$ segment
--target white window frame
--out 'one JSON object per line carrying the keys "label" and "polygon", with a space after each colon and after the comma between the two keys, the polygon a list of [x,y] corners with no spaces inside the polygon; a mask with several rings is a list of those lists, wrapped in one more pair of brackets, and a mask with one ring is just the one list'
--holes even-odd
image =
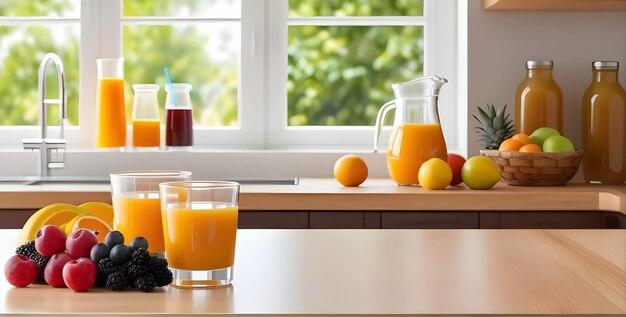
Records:
{"label": "white window frame", "polygon": [[[244,149],[248,150],[271,149],[285,150],[296,149],[372,149],[374,126],[296,127],[287,127],[287,25],[424,25],[425,56],[424,75],[436,74],[446,78],[450,81],[442,90],[439,110],[449,150],[458,152],[465,141],[460,139],[467,132],[458,130],[466,118],[458,116],[457,95],[457,13],[457,0],[425,0],[424,17],[370,17],[288,18],[288,0],[242,0],[239,107],[239,127],[194,127],[194,144],[200,148],[219,149]],[[80,22],[80,50],[79,127],[66,127],[66,138],[70,146],[91,149],[95,147],[97,116],[95,103],[96,87],[96,58],[122,56],[122,31],[124,25],[138,24],[163,25],[193,22],[209,23],[234,20],[232,19],[199,18],[137,17],[122,17],[122,0],[81,0],[81,19],[47,18],[14,18],[0,17],[0,24],[4,25],[53,23]],[[0,127],[0,145],[21,147],[21,139],[27,137],[37,137],[39,126]],[[381,148],[388,138],[388,128],[382,137]]]}
{"label": "white window frame", "polygon": [[[456,106],[457,102],[457,75],[456,52],[457,30],[456,26],[457,12],[457,0],[424,0],[424,16],[420,17],[324,17],[288,18],[288,0],[271,0],[268,19],[269,31],[269,68],[273,71],[268,74],[268,82],[273,84],[267,88],[269,95],[268,113],[272,113],[267,126],[269,131],[268,145],[272,148],[283,149],[316,148],[365,149],[373,148],[374,122],[369,126],[304,126],[300,127],[288,126],[287,103],[287,27],[293,25],[370,26],[396,26],[411,25],[424,27],[425,56],[424,61],[424,75],[439,75],[449,80],[442,90],[439,107],[440,115],[449,150],[456,151],[460,148],[457,133],[458,120],[462,119],[457,116]],[[381,138],[381,147],[383,149],[389,135],[389,129],[385,129]]]}

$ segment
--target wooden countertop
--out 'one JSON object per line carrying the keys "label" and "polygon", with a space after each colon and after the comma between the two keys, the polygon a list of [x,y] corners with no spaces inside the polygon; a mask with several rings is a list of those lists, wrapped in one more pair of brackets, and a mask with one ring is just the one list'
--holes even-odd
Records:
{"label": "wooden countertop", "polygon": [[[600,210],[626,213],[626,185],[569,184],[565,186],[549,187],[523,187],[500,184],[490,190],[471,190],[463,186],[451,187],[442,191],[431,191],[418,187],[397,186],[389,179],[369,179],[358,188],[347,188],[342,186],[333,179],[301,179],[299,185],[242,185],[240,200],[240,210],[429,210],[466,210],[470,211],[507,210],[554,210],[587,211]],[[78,204],[88,201],[111,202],[110,185],[76,184],[56,185],[0,185],[0,209],[37,209],[52,203],[59,202]]]}
{"label": "wooden countertop", "polygon": [[[330,314],[446,314],[450,315],[479,314],[626,314],[626,230],[279,230],[238,230],[234,283],[230,287],[211,290],[181,290],[168,287],[151,293],[132,291],[116,292],[100,289],[81,293],[41,286],[15,289],[0,277],[0,314],[98,314],[102,316],[124,316],[138,313],[171,315],[186,314],[206,315],[211,314],[317,315]],[[12,254],[18,230],[0,230],[0,240],[8,242],[0,245],[0,266]]]}

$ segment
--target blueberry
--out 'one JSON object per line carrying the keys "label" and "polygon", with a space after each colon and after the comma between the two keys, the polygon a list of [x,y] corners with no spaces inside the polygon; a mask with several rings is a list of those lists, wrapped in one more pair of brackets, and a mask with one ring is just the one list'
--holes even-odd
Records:
{"label": "blueberry", "polygon": [[127,246],[123,244],[118,244],[111,249],[110,256],[111,261],[116,264],[122,264],[130,260],[131,256],[131,249]]}
{"label": "blueberry", "polygon": [[105,238],[105,243],[111,248],[112,248],[117,245],[125,243],[124,242],[124,237],[122,233],[116,230],[114,231],[109,232]]}
{"label": "blueberry", "polygon": [[91,248],[90,255],[91,260],[97,263],[102,259],[109,257],[110,252],[111,250],[109,246],[107,244],[103,243],[97,243],[99,244],[95,245]]}
{"label": "blueberry", "polygon": [[140,248],[148,249],[148,241],[144,237],[138,236],[133,239],[130,244],[130,248],[131,248],[133,252],[139,249]]}

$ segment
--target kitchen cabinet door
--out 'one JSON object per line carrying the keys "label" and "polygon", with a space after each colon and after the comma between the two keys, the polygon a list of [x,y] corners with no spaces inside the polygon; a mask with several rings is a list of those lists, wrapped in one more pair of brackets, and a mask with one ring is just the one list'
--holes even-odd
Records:
{"label": "kitchen cabinet door", "polygon": [[502,211],[500,214],[500,228],[503,229],[598,229],[603,228],[603,221],[602,212],[596,211],[544,211]]}
{"label": "kitchen cabinet door", "polygon": [[238,228],[243,229],[307,229],[309,226],[308,211],[240,211],[239,214]]}
{"label": "kitchen cabinet door", "polygon": [[442,211],[408,211],[404,212],[381,212],[381,228],[386,229],[475,229],[479,228],[479,216],[478,212],[464,211],[460,212]]}

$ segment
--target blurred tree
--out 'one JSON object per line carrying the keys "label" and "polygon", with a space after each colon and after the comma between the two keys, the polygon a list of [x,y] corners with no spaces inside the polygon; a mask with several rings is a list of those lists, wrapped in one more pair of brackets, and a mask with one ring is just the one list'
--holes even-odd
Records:
{"label": "blurred tree", "polygon": [[[290,125],[373,125],[380,106],[393,98],[390,84],[397,82],[407,81],[423,74],[423,27],[416,26],[290,26],[288,36],[288,121]],[[317,1],[307,0],[290,0],[290,16],[421,16],[423,12],[423,0],[397,0],[393,1],[359,0],[350,1],[338,0]]]}

